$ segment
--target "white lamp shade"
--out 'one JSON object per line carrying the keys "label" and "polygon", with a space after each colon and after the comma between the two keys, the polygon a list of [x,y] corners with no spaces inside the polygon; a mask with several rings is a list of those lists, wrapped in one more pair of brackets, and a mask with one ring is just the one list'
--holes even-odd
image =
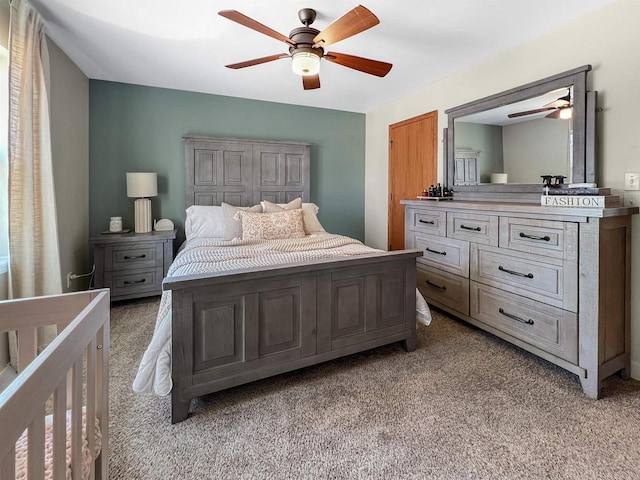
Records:
{"label": "white lamp shade", "polygon": [[157,196],[157,173],[140,172],[126,173],[127,185],[127,196],[130,197],[140,198]]}
{"label": "white lamp shade", "polygon": [[309,52],[303,52],[294,53],[292,57],[292,68],[293,72],[299,75],[315,75],[319,73],[320,67],[320,57],[316,54]]}

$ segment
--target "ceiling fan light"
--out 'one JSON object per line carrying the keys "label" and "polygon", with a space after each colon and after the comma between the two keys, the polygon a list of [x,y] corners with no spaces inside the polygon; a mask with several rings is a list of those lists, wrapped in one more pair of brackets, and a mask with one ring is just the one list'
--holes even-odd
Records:
{"label": "ceiling fan light", "polygon": [[560,109],[559,116],[562,119],[570,119],[572,116],[572,108],[570,107],[566,107],[568,108],[564,108]]}
{"label": "ceiling fan light", "polygon": [[297,52],[292,55],[292,69],[294,73],[304,76],[318,74],[320,69],[320,57],[314,53],[304,51],[306,52]]}

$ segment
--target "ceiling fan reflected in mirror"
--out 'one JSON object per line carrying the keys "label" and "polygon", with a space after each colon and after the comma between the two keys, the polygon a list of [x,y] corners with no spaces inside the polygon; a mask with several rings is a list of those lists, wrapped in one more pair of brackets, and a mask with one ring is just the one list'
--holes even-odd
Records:
{"label": "ceiling fan reflected in mirror", "polygon": [[567,94],[551,102],[544,105],[540,108],[531,110],[508,114],[508,118],[514,118],[546,112],[552,112],[544,116],[545,118],[560,119],[568,119],[572,117],[572,105],[571,88],[569,88]]}
{"label": "ceiling fan reflected in mirror", "polygon": [[226,67],[234,69],[238,69],[261,64],[285,58],[291,58],[293,72],[302,76],[303,88],[307,90],[320,88],[319,72],[321,59],[372,75],[383,77],[391,70],[393,64],[337,52],[324,52],[326,47],[362,32],[380,23],[379,19],[370,11],[363,6],[359,5],[336,20],[322,31],[310,27],[316,17],[316,11],[307,7],[299,11],[298,16],[304,26],[292,29],[288,37],[235,10],[223,10],[217,13],[221,16],[266,35],[286,43],[289,49],[289,54],[277,54],[228,65]]}

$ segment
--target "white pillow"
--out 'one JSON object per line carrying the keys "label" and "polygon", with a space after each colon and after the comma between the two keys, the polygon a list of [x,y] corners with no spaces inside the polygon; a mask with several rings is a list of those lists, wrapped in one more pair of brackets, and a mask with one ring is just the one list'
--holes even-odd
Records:
{"label": "white pillow", "polygon": [[302,205],[303,215],[303,220],[305,233],[308,235],[315,233],[325,232],[317,217],[317,213],[319,212],[319,207],[313,203],[302,203],[300,198],[297,198],[287,204],[277,204],[264,200],[260,203],[263,209],[263,212],[268,213],[298,209]]}
{"label": "white pillow", "polygon": [[193,205],[186,209],[185,231],[186,239],[189,240],[194,238],[213,237],[223,237],[225,229],[223,212],[221,206],[207,206]]}
{"label": "white pillow", "polygon": [[249,207],[235,207],[225,203],[222,203],[222,207],[224,227],[224,235],[223,233],[224,240],[232,240],[235,238],[242,238],[242,224],[240,220],[234,217],[238,211],[246,211],[254,213],[262,213],[263,209],[260,204]]}

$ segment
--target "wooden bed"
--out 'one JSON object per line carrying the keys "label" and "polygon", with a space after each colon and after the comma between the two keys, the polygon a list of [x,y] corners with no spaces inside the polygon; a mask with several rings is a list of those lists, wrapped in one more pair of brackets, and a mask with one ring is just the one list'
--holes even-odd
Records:
{"label": "wooden bed", "polygon": [[[180,422],[187,417],[191,399],[199,396],[394,342],[401,341],[407,352],[416,348],[416,258],[422,254],[420,250],[405,250],[240,271],[230,273],[169,277],[164,280],[163,289],[172,291],[172,423]],[[197,136],[185,136],[186,205],[219,205],[223,202],[238,206],[249,206],[267,200],[277,203],[286,203],[298,197],[309,203],[310,159],[308,144],[225,139]]]}
{"label": "wooden bed", "polygon": [[[19,376],[0,394],[0,479],[5,480],[20,478],[46,478],[65,478],[70,473],[74,479],[91,478],[108,479],[109,428],[108,401],[109,313],[109,289],[0,302],[0,332],[17,331],[18,345],[17,359]],[[51,325],[57,326],[57,336],[40,354],[36,355],[37,328]],[[20,459],[28,458],[22,470],[16,456]]]}

